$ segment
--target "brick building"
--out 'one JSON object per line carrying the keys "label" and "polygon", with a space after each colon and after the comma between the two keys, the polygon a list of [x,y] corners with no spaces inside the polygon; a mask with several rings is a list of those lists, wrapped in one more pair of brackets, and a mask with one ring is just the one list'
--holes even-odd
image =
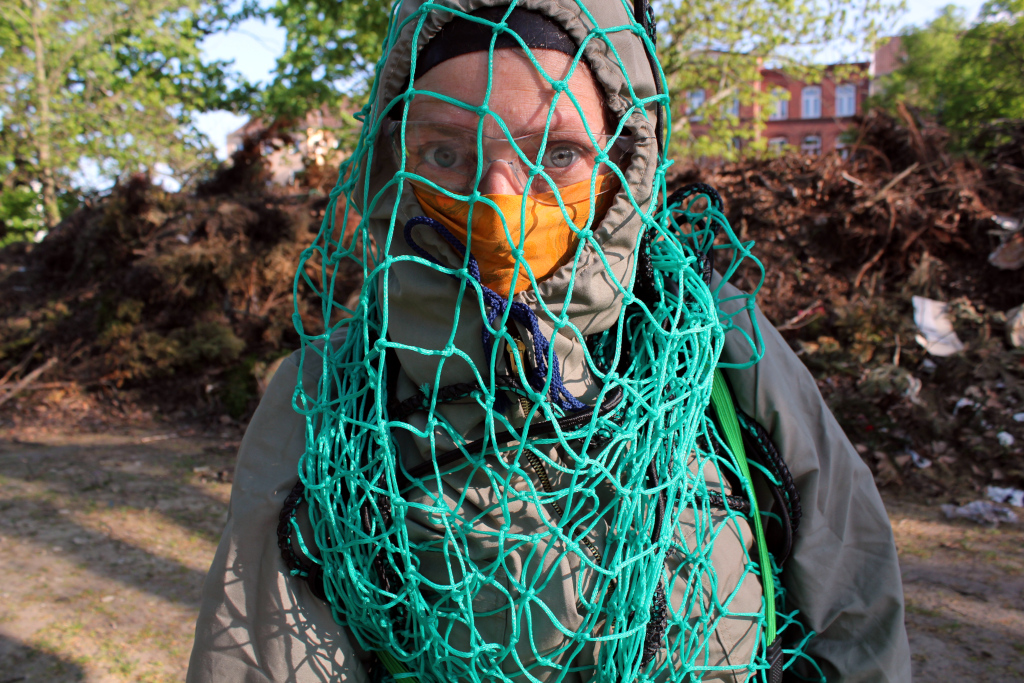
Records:
{"label": "brick building", "polygon": [[[777,149],[787,145],[800,149],[803,153],[817,155],[837,149],[841,145],[840,136],[845,129],[850,126],[854,117],[864,112],[864,102],[869,93],[870,75],[870,63],[853,64],[855,76],[837,82],[828,72],[820,83],[809,84],[790,77],[783,72],[767,69],[762,71],[761,87],[766,92],[774,94],[774,102],[761,135],[768,139],[769,146]],[[783,99],[788,93],[788,100]]]}
{"label": "brick building", "polygon": [[[842,148],[841,133],[853,124],[853,118],[863,114],[866,100],[877,78],[891,72],[899,66],[899,39],[893,39],[878,49],[871,61],[844,65],[847,77],[841,79],[833,78],[838,65],[828,68],[820,82],[806,83],[779,70],[766,68],[761,70],[759,82],[754,83],[754,91],[774,94],[766,122],[759,124],[759,137],[767,139],[769,147],[780,150],[787,146],[807,154],[817,155]],[[731,113],[738,116],[741,122],[757,118],[761,113],[757,104],[739,107],[736,101]],[[687,96],[691,111],[695,111],[714,94],[710,91],[691,91]],[[699,136],[708,134],[708,126],[696,120],[691,125],[693,135]]]}

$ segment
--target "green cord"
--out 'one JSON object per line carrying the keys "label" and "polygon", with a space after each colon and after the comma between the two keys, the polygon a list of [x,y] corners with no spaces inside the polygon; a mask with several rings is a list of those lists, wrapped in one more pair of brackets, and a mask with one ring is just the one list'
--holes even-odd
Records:
{"label": "green cord", "polygon": [[754,528],[765,601],[766,644],[774,643],[776,636],[776,619],[774,593],[774,581],[771,561],[767,547],[752,478],[746,456],[740,427],[729,387],[721,370],[715,369],[711,401],[723,430],[727,444],[734,457],[743,477],[743,485],[747,490],[750,502]]}
{"label": "green cord", "polygon": [[414,674],[409,672],[409,670],[389,652],[385,650],[377,651],[377,656],[382,665],[387,669],[396,683],[419,683],[419,678]]}

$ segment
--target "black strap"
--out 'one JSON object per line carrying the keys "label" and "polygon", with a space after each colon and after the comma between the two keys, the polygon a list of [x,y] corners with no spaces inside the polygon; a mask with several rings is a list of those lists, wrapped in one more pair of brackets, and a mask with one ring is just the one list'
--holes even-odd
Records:
{"label": "black strap", "polygon": [[777,636],[774,642],[767,647],[766,652],[766,657],[769,668],[767,674],[767,683],[782,683],[783,679],[783,669],[784,661],[781,636]]}
{"label": "black strap", "polygon": [[323,601],[327,601],[323,583],[323,572],[321,566],[300,556],[295,550],[292,538],[292,523],[297,514],[297,510],[304,500],[305,487],[301,480],[298,480],[286,498],[279,516],[279,523],[277,529],[278,546],[283,560],[290,573],[303,579],[317,598]]}
{"label": "black strap", "polygon": [[756,420],[741,411],[737,411],[737,416],[744,433],[744,438],[752,452],[758,457],[758,462],[767,468],[780,481],[785,496],[792,533],[795,534],[799,528],[802,512],[800,495],[789,469],[765,430]]}

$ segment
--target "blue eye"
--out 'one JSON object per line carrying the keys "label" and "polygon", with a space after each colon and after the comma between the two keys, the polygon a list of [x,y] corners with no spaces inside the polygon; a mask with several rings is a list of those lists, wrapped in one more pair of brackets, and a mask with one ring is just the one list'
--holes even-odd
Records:
{"label": "blue eye", "polygon": [[580,156],[578,151],[574,146],[566,145],[560,145],[547,150],[542,161],[543,165],[548,168],[564,169],[570,167]]}
{"label": "blue eye", "polygon": [[459,151],[453,147],[439,146],[429,151],[425,156],[426,161],[440,168],[447,169],[456,165],[459,160]]}

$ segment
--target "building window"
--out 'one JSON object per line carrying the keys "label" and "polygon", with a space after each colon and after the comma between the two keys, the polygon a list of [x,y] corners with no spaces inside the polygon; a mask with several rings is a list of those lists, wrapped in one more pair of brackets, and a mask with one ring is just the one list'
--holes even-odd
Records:
{"label": "building window", "polygon": [[738,119],[740,116],[740,101],[738,97],[735,97],[731,99],[729,106],[727,110],[727,114]]}
{"label": "building window", "polygon": [[801,152],[808,155],[819,156],[822,150],[822,140],[820,135],[808,135],[803,140],[801,147]]}
{"label": "building window", "polygon": [[787,91],[781,88],[775,88],[772,93],[772,109],[768,120],[785,120],[789,118],[789,103],[786,97]]}
{"label": "building window", "polygon": [[779,137],[774,137],[768,140],[768,144],[769,150],[776,153],[782,153],[788,142],[787,138],[783,136]]}
{"label": "building window", "polygon": [[687,95],[689,117],[690,121],[702,121],[703,115],[699,113],[705,102],[705,92],[701,90],[690,91]]}
{"label": "building window", "polygon": [[807,119],[816,119],[821,117],[821,86],[808,86],[803,88],[802,93],[802,118]]}
{"label": "building window", "polygon": [[836,87],[836,117],[847,117],[856,115],[856,86],[852,84],[844,84]]}

